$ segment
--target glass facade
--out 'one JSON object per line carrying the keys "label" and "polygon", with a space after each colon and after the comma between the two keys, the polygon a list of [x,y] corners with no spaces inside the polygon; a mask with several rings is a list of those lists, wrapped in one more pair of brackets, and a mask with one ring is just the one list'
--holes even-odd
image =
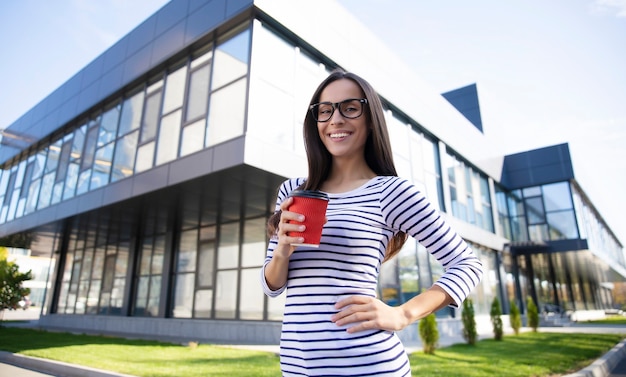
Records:
{"label": "glass facade", "polygon": [[109,184],[235,137],[243,135],[251,32],[247,26],[241,26],[200,48],[163,71],[153,73],[150,79],[141,85],[133,87],[123,97],[110,99],[103,107],[92,109],[93,115],[40,149],[32,152],[32,156],[9,169],[2,171],[0,202],[0,223],[7,222]]}
{"label": "glass facade", "polygon": [[[203,41],[129,87],[90,110],[22,159],[0,171],[0,225],[173,162],[243,135],[273,151],[304,159],[305,155],[301,129],[311,94],[335,63],[285,31],[279,32],[260,20],[253,20]],[[71,217],[55,233],[56,286],[48,297],[51,313],[191,319],[281,321],[285,295],[270,300],[262,294],[258,280],[266,249],[265,221],[274,208],[275,190],[284,178],[262,160],[257,167],[243,166],[212,174]],[[468,229],[519,244],[586,239],[592,251],[626,266],[620,245],[576,184],[566,181],[509,190],[445,145],[422,126],[384,99],[385,115],[399,175],[413,181],[438,209],[454,219],[470,225]],[[506,310],[514,300],[523,309],[526,296],[534,296],[542,309],[556,306],[566,310],[603,308],[611,303],[599,282],[607,281],[606,272],[592,264],[589,249],[555,253],[495,250],[470,237],[469,243],[484,264],[484,278],[471,295],[477,315],[488,315],[493,298],[498,297]],[[409,239],[397,257],[382,266],[378,296],[391,305],[401,304],[427,288],[444,273],[440,264],[415,240]],[[436,313],[440,317],[458,316],[448,307]]]}

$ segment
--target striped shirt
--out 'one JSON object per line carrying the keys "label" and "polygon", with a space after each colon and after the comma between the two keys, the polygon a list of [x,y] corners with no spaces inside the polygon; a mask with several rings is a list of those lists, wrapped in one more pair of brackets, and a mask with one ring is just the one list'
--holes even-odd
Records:
{"label": "striped shirt", "polygon": [[[336,194],[330,193],[327,214],[328,221],[324,226],[319,248],[298,247],[290,258],[287,285],[274,291],[269,288],[264,277],[265,266],[271,259],[278,239],[270,240],[261,278],[264,292],[271,297],[278,296],[287,288],[280,346],[280,359],[283,376],[411,376],[410,365],[404,348],[394,331],[368,330],[350,334],[345,331],[348,326],[338,326],[329,320],[337,311],[333,305],[341,299],[353,295],[376,296],[377,281],[387,244],[395,233],[403,231],[417,239],[445,267],[445,272],[435,283],[446,291],[454,300],[452,305],[458,307],[482,278],[482,265],[463,239],[453,231],[421,192],[410,181],[394,176],[378,176],[353,191]],[[305,181],[302,177],[284,181],[277,195],[276,210],[292,191]]]}

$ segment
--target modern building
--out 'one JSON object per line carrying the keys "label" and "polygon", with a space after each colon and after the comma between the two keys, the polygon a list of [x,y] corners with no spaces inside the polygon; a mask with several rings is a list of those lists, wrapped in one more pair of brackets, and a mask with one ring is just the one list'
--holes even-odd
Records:
{"label": "modern building", "polygon": [[[172,0],[4,130],[0,152],[0,236],[6,246],[29,248],[31,255],[50,258],[54,266],[42,297],[42,327],[218,342],[278,343],[284,298],[269,299],[262,294],[259,278],[267,243],[265,223],[273,209],[277,187],[286,177],[307,176],[301,127],[311,94],[328,72],[339,66],[367,78],[383,99],[398,172],[418,184],[481,258],[486,269],[483,280],[471,296],[480,326],[489,326],[489,307],[496,296],[507,313],[511,301],[524,308],[526,297],[531,296],[542,310],[586,312],[612,307],[611,282],[626,280],[626,264],[621,244],[575,179],[567,143],[514,154],[497,153],[483,131],[475,85],[440,95],[431,89],[344,8],[334,2],[267,0]],[[418,243],[410,239],[398,257],[382,266],[380,297],[390,304],[400,303],[430,285],[443,271]],[[438,313],[440,322],[451,331],[458,328],[460,312],[446,308]],[[417,331],[413,326],[401,334],[407,342],[416,341]]]}

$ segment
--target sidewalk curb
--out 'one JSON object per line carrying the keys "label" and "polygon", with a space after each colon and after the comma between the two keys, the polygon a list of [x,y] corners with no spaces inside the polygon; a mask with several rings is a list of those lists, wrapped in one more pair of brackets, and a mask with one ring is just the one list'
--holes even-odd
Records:
{"label": "sidewalk curb", "polygon": [[117,373],[98,369],[71,364],[52,360],[26,356],[4,351],[0,351],[0,362],[19,367],[30,369],[42,373],[51,374],[56,376],[71,377],[136,377],[130,375]]}
{"label": "sidewalk curb", "polygon": [[601,357],[585,368],[577,372],[563,376],[564,377],[601,377],[608,376],[616,365],[624,358],[626,358],[626,339],[624,339]]}

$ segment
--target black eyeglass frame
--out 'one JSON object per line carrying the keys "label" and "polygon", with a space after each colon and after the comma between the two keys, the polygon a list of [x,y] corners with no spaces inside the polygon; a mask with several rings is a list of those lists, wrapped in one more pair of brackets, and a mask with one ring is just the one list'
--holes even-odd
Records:
{"label": "black eyeglass frame", "polygon": [[[340,105],[346,103],[346,102],[357,101],[363,105],[367,105],[368,103],[367,99],[363,98],[349,98],[342,101],[334,103],[330,102],[323,102],[317,103],[310,105],[309,109],[314,119],[318,122],[326,122],[330,120],[334,114],[335,110],[339,110],[340,114],[345,118],[350,119],[356,119],[360,117],[363,113],[364,107],[360,114],[356,116],[348,116],[344,114],[342,110]],[[333,108],[327,120],[321,121],[319,120],[317,115],[315,109],[321,105],[329,105]]]}

